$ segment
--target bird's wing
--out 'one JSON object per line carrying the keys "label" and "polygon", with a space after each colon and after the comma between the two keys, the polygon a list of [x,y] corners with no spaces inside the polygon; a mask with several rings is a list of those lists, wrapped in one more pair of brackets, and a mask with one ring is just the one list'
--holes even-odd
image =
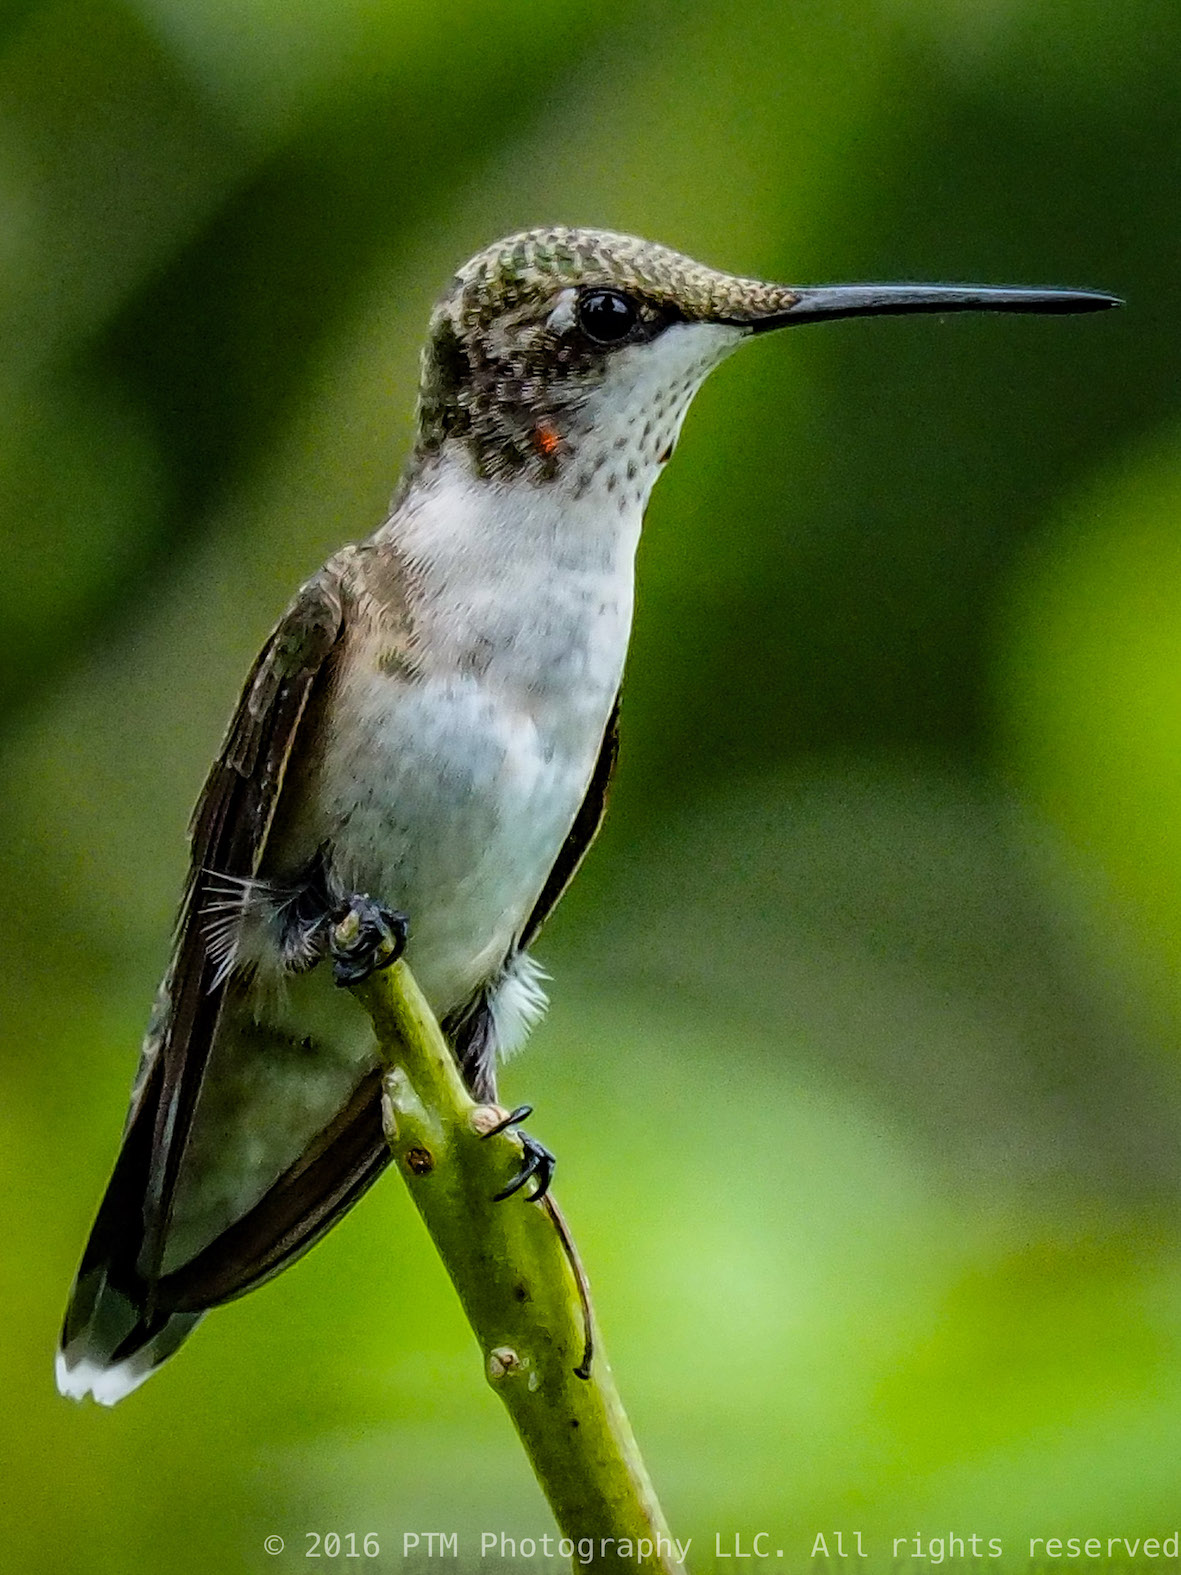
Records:
{"label": "bird's wing", "polygon": [[382,1070],[374,1068],[362,1078],[339,1113],[253,1207],[226,1228],[210,1244],[158,1283],[157,1303],[170,1313],[198,1312],[245,1294],[278,1274],[316,1243],[366,1191],[392,1157],[382,1121]]}
{"label": "bird's wing", "polygon": [[228,881],[248,881],[256,875],[309,698],[343,629],[342,576],[351,549],[346,549],[303,585],[265,645],[249,675],[219,755],[206,782],[191,822],[191,868],[179,921],[176,949],[167,985],[168,1007],[160,1026],[158,1047],[130,1121],[136,1126],[151,1117],[152,1130],[148,1148],[147,1183],[143,1206],[144,1236],[139,1255],[139,1270],[150,1283],[158,1271],[182,1160],[204,1074],[230,981],[225,979],[208,932],[207,909],[211,894]]}
{"label": "bird's wing", "polygon": [[595,767],[586,794],[564,843],[521,933],[519,949],[524,950],[530,945],[570,884],[599,831],[605,815],[610,785],[617,761],[620,696],[618,692],[603,735]]}

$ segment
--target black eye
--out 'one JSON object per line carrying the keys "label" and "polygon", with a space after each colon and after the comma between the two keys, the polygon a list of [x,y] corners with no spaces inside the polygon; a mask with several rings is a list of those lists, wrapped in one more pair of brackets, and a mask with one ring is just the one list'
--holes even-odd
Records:
{"label": "black eye", "polygon": [[590,339],[601,344],[617,343],[627,336],[638,319],[638,309],[635,302],[625,295],[614,290],[594,289],[582,295],[578,304],[578,320],[581,327]]}

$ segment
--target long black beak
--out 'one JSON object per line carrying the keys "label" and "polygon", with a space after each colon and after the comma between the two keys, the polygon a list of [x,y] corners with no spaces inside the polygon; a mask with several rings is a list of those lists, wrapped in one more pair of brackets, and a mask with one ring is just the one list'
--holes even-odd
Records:
{"label": "long black beak", "polygon": [[794,290],[795,304],[746,319],[752,332],[758,333],[793,325],[855,316],[976,311],[1062,314],[1098,311],[1122,305],[1121,299],[1107,293],[1054,288],[1036,289],[982,286],[884,284],[827,286]]}

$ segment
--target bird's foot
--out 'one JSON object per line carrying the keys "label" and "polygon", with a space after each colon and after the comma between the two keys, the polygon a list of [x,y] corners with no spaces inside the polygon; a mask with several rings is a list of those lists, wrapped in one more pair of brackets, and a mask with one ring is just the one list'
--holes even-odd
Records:
{"label": "bird's foot", "polygon": [[523,1149],[523,1163],[518,1171],[501,1191],[494,1195],[493,1201],[503,1201],[524,1187],[531,1179],[536,1178],[535,1190],[529,1195],[528,1201],[539,1201],[548,1191],[556,1166],[556,1157],[549,1149],[519,1128],[519,1123],[532,1114],[532,1105],[521,1105],[514,1109],[500,1121],[483,1134],[485,1138],[515,1127]]}
{"label": "bird's foot", "polygon": [[393,964],[404,952],[409,934],[406,916],[382,905],[367,895],[355,894],[334,914],[329,947],[333,962],[333,976],[336,984],[343,987],[357,984],[375,972]]}
{"label": "bird's foot", "polygon": [[538,1183],[527,1201],[540,1201],[551,1219],[577,1288],[583,1318],[584,1344],[582,1360],[573,1372],[584,1381],[591,1377],[594,1348],[594,1327],[589,1288],[584,1269],[562,1214],[548,1190],[556,1164],[555,1155],[541,1144],[519,1130],[519,1123],[533,1113],[531,1106],[521,1104],[481,1133],[485,1138],[515,1127],[523,1147],[523,1164],[506,1187],[494,1196],[493,1201],[503,1201],[522,1188],[531,1178],[536,1177]]}

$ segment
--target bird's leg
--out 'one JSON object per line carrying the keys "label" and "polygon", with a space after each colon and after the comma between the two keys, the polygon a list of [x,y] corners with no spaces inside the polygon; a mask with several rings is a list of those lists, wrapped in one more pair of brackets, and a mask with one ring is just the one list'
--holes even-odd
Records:
{"label": "bird's leg", "polygon": [[405,915],[386,907],[366,894],[353,894],[332,912],[328,948],[333,960],[333,976],[336,984],[343,987],[357,984],[371,974],[394,963],[404,952],[408,936],[408,923]]}
{"label": "bird's leg", "polygon": [[551,1183],[556,1164],[556,1157],[548,1148],[520,1129],[520,1122],[532,1114],[532,1106],[526,1104],[515,1108],[483,1134],[485,1138],[515,1127],[523,1149],[523,1163],[518,1171],[501,1191],[494,1195],[493,1201],[504,1201],[526,1185],[532,1178],[536,1177],[536,1186],[528,1201],[538,1201],[545,1197]]}
{"label": "bird's leg", "polygon": [[317,870],[282,900],[278,908],[278,943],[283,971],[296,974],[307,972],[328,954],[330,942],[331,907],[321,873]]}
{"label": "bird's leg", "polygon": [[342,890],[330,868],[323,849],[318,851],[287,890],[277,910],[279,949],[284,970],[294,973],[306,972],[326,957],[332,957],[335,983],[342,986],[354,985],[372,973],[395,962],[405,949],[408,931],[406,917],[365,894]]}
{"label": "bird's leg", "polygon": [[[498,1108],[496,1077],[496,1045],[494,1017],[488,996],[486,992],[468,1012],[443,1024],[444,1032],[452,1044],[464,1080],[475,1098],[483,1104]],[[535,1201],[544,1197],[551,1182],[556,1162],[555,1156],[543,1145],[519,1129],[519,1123],[532,1113],[532,1106],[524,1105],[514,1109],[482,1135],[489,1136],[515,1127],[523,1148],[523,1162],[520,1170],[494,1201],[501,1201],[511,1196],[535,1176],[537,1181],[529,1201]]]}

